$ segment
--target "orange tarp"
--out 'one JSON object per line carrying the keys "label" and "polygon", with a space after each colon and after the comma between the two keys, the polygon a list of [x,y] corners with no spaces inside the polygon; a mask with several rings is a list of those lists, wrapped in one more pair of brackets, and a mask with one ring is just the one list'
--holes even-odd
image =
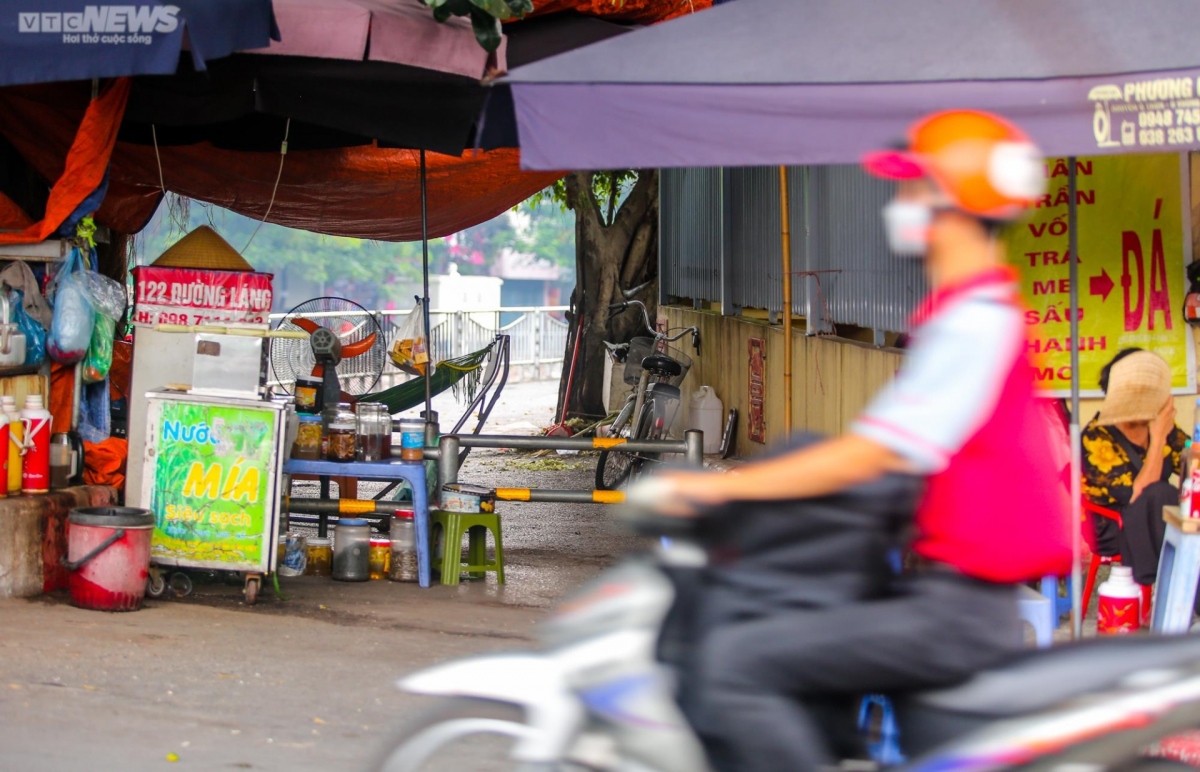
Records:
{"label": "orange tarp", "polygon": [[[57,230],[86,198],[101,185],[113,149],[131,88],[131,82],[127,77],[110,82],[95,100],[90,100],[80,120],[76,120],[77,130],[68,131],[70,138],[69,150],[61,153],[64,159],[58,174],[44,176],[56,181],[50,192],[43,221],[30,224],[26,215],[23,230],[12,232],[0,232],[0,244],[36,243],[44,240]],[[0,205],[0,216],[5,216],[20,228],[20,210],[5,196]],[[8,119],[20,121],[19,116]]]}
{"label": "orange tarp", "polygon": [[[288,152],[269,221],[326,234],[393,241],[417,240],[421,238],[418,151],[367,147]],[[460,158],[430,153],[427,158],[430,237],[447,235],[495,217],[559,178],[560,174],[521,172],[516,148],[466,153]],[[168,190],[229,209],[259,219],[267,210],[280,160],[279,154],[223,150],[206,144],[160,148],[162,172]],[[0,88],[0,132],[41,175],[58,180],[88,98],[86,84],[48,84],[44,86]],[[160,190],[154,147],[117,142],[113,151],[108,194],[97,214],[97,220],[119,232],[132,233],[141,229],[159,203]]]}
{"label": "orange tarp", "polygon": [[712,7],[712,0],[625,0],[618,2],[611,0],[535,0],[534,15],[538,15],[565,11],[575,11],[582,14],[615,21],[625,21],[649,24],[685,15]]}

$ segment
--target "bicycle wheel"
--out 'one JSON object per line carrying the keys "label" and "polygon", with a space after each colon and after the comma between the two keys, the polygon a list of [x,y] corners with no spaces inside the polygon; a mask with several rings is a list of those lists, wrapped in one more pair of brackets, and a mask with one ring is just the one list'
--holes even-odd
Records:
{"label": "bicycle wheel", "polygon": [[[610,452],[611,456],[623,456],[624,471],[621,480],[609,490],[613,489],[622,484],[632,483],[638,479],[648,458],[657,458],[653,454],[635,453],[624,451],[615,450]],[[649,439],[654,425],[653,414],[653,401],[648,401],[643,407],[638,419],[637,424],[630,438],[636,440]]]}
{"label": "bicycle wheel", "polygon": [[[604,450],[600,453],[597,463],[595,474],[595,487],[600,490],[613,490],[620,486],[628,476],[630,459],[629,454],[619,451]],[[611,426],[611,436],[617,438],[628,438],[632,424],[630,419],[634,406],[634,400],[629,400],[624,406]]]}
{"label": "bicycle wheel", "polygon": [[[666,422],[664,412],[665,404],[651,397],[645,403],[636,435],[637,439],[650,440],[663,440],[667,434]],[[635,462],[632,466],[628,478],[630,482],[636,480],[649,464],[655,464],[661,462],[661,454],[655,453],[640,453],[635,455]]]}

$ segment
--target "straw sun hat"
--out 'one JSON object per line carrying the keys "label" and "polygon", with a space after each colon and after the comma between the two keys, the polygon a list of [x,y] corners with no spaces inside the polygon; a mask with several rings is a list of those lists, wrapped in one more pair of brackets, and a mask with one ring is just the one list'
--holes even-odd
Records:
{"label": "straw sun hat", "polygon": [[1098,424],[1107,426],[1119,423],[1148,421],[1154,418],[1170,398],[1171,376],[1170,366],[1161,356],[1148,351],[1140,351],[1129,355],[1111,366],[1107,392],[1101,405]]}

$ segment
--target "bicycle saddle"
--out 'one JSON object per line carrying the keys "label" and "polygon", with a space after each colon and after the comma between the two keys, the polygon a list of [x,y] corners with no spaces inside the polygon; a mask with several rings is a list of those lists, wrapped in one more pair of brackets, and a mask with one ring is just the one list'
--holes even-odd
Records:
{"label": "bicycle saddle", "polygon": [[680,363],[668,357],[661,355],[653,355],[643,359],[642,364],[643,369],[669,377],[677,376],[681,374],[682,370]]}

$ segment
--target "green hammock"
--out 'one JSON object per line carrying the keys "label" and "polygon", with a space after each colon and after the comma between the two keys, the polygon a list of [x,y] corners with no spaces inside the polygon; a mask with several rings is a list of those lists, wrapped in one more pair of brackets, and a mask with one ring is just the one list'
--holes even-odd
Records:
{"label": "green hammock", "polygon": [[[494,343],[484,349],[456,358],[444,360],[438,363],[431,377],[431,393],[436,395],[452,388],[457,398],[465,390],[467,401],[473,400],[480,378],[482,364],[493,349]],[[361,397],[357,401],[384,404],[392,415],[423,405],[425,397],[424,378],[415,378],[402,384],[377,393]]]}

